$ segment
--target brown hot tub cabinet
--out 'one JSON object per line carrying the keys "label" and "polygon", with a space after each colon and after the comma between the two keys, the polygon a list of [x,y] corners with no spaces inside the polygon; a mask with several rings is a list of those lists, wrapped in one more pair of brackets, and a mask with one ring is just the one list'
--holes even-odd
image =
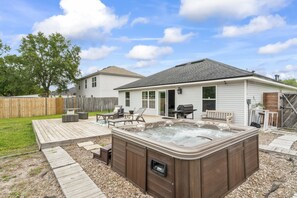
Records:
{"label": "brown hot tub cabinet", "polygon": [[116,128],[113,129],[112,138],[112,169],[129,180],[137,186],[143,191],[155,197],[190,197],[194,198],[207,197],[220,197],[225,195],[244,181],[259,168],[258,141],[258,136],[257,132],[254,128],[246,127],[244,131],[239,132],[230,138],[224,138],[201,145],[194,148],[186,148],[158,143],[138,136],[132,132]]}

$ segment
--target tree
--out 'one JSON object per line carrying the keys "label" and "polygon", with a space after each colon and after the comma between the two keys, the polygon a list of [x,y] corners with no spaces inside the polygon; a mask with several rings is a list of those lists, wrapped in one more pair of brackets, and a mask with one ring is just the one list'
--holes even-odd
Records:
{"label": "tree", "polygon": [[2,40],[0,38],[0,61],[1,59],[3,54],[9,51],[10,49],[11,48],[7,45],[3,44]]}
{"label": "tree", "polygon": [[0,40],[0,95],[3,96],[10,96],[23,95],[36,93],[38,91],[38,87],[36,87],[30,79],[28,73],[21,67],[20,62],[20,58],[15,55],[12,55],[8,54],[10,47],[2,43],[1,38]]}
{"label": "tree", "polygon": [[295,78],[291,78],[291,79],[282,80],[283,83],[297,87],[297,80]]}
{"label": "tree", "polygon": [[80,63],[80,49],[77,45],[72,45],[70,40],[65,39],[61,34],[57,33],[46,36],[40,32],[35,35],[30,34],[23,38],[19,50],[21,60],[21,64],[26,72],[30,75],[32,81],[42,88],[44,96],[48,97],[50,92],[50,86],[56,86],[60,91],[66,90],[69,83],[75,83],[75,79],[80,73],[78,67]]}

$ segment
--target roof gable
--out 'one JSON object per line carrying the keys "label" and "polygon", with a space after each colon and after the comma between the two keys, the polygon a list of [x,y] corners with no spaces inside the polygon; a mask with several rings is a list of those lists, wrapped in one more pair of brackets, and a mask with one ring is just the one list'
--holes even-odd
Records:
{"label": "roof gable", "polygon": [[145,77],[141,75],[134,72],[132,72],[123,68],[122,68],[115,66],[110,66],[101,70],[85,76],[81,78],[80,79],[80,80],[97,75],[101,74],[110,75],[123,76],[130,77],[141,78]]}

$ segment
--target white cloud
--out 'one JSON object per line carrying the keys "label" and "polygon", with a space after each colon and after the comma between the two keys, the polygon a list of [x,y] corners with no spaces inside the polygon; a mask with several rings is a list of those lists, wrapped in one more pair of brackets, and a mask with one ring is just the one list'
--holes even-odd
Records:
{"label": "white cloud", "polygon": [[123,37],[111,38],[114,40],[122,42],[126,42],[137,41],[157,41],[161,39],[159,38],[148,37],[138,38],[130,38],[126,36],[121,36]]}
{"label": "white cloud", "polygon": [[86,50],[82,50],[80,54],[81,58],[84,59],[92,60],[96,60],[104,58],[109,55],[109,54],[117,49],[117,47],[109,46],[111,47],[105,46],[104,45],[98,48],[90,48]]}
{"label": "white cloud", "polygon": [[94,32],[103,34],[108,33],[114,28],[118,28],[126,24],[128,20],[127,16],[120,17],[114,14],[112,10],[104,5],[100,0],[60,0],[60,7],[64,10],[64,14],[60,15],[56,15],[34,24],[33,29],[35,33],[39,31],[43,32],[47,34],[58,32],[68,37],[77,38],[82,38],[89,35],[94,35]]}
{"label": "white cloud", "polygon": [[191,37],[195,34],[191,32],[186,34],[182,34],[182,29],[180,28],[173,27],[169,28],[166,28],[164,31],[164,36],[163,38],[159,40],[159,42],[164,43],[178,43],[183,42],[191,38]]}
{"label": "white cloud", "polygon": [[269,15],[267,16],[259,16],[252,19],[249,23],[249,24],[242,26],[227,26],[223,27],[223,29],[222,36],[229,37],[233,37],[247,34],[260,32],[268,30],[273,28],[282,26],[286,24],[285,19],[278,15]]}
{"label": "white cloud", "polygon": [[137,24],[145,24],[149,23],[149,19],[144,17],[137,17],[139,18],[135,18],[131,23],[131,26],[133,26]]}
{"label": "white cloud", "polygon": [[135,66],[136,68],[140,68],[149,66],[156,65],[157,61],[153,60],[140,60],[139,62],[138,60]]}
{"label": "white cloud", "polygon": [[297,78],[297,66],[291,65],[287,65],[283,68],[285,69],[280,70],[277,72],[276,73],[280,75],[280,79],[286,79]]}
{"label": "white cloud", "polygon": [[238,18],[240,19],[251,16],[267,13],[272,10],[280,9],[286,5],[286,0],[181,0],[181,4],[179,12],[180,15],[193,20],[202,20],[213,16],[218,17]]}
{"label": "white cloud", "polygon": [[297,44],[297,38],[293,38],[283,42],[278,42],[273,44],[269,44],[265,46],[259,48],[258,53],[263,54],[273,54],[278,53],[287,49],[293,46],[296,46]]}
{"label": "white cloud", "polygon": [[153,60],[157,58],[162,56],[167,55],[173,52],[173,49],[170,47],[161,47],[149,45],[137,45],[133,47],[126,56],[129,58],[133,59],[142,60]]}

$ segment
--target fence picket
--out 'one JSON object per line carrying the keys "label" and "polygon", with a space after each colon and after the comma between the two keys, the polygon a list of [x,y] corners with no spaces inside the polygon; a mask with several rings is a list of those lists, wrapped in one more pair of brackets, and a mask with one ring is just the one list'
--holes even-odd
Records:
{"label": "fence picket", "polygon": [[10,98],[0,97],[0,119],[5,118],[27,117],[48,115],[61,114],[65,112],[67,108],[79,108],[79,111],[83,111],[87,112],[109,110],[113,110],[114,106],[118,104],[118,98],[114,97],[108,98],[97,98],[93,97],[89,98],[80,98],[82,97],[76,98]]}

